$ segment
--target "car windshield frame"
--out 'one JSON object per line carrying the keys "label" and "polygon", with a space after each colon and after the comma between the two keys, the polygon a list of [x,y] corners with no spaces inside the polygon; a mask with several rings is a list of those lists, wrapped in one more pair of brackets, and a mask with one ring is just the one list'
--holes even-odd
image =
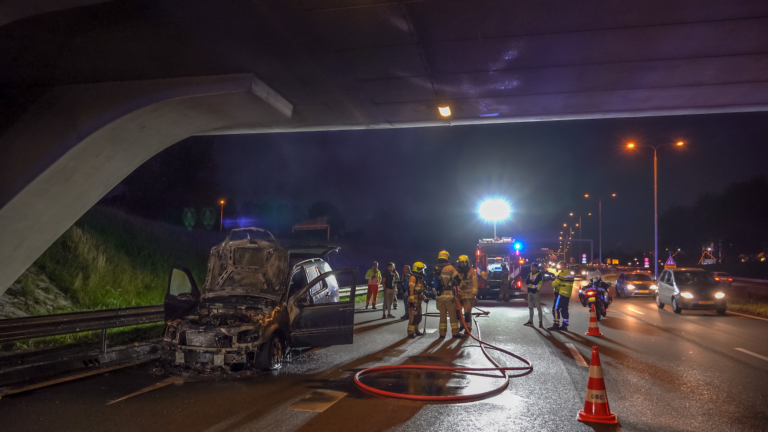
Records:
{"label": "car windshield frame", "polygon": [[679,286],[695,286],[699,285],[708,286],[712,286],[717,285],[717,283],[709,272],[701,271],[679,270],[673,270],[672,273],[673,274],[675,283]]}

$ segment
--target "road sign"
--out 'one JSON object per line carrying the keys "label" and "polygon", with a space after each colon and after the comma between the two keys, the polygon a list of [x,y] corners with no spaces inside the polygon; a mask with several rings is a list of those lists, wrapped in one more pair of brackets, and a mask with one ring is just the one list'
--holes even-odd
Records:
{"label": "road sign", "polygon": [[676,264],[671,255],[670,255],[668,259],[664,264],[664,268],[676,268]]}
{"label": "road sign", "polygon": [[645,268],[649,268],[650,267],[649,263],[649,259],[647,256],[644,260],[644,266]]}
{"label": "road sign", "polygon": [[586,264],[587,263],[586,254],[582,254],[582,264]]}

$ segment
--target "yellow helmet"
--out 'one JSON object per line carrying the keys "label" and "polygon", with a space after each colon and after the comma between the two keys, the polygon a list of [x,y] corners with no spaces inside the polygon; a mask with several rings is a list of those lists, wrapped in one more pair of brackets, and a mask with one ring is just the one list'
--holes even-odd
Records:
{"label": "yellow helmet", "polygon": [[450,261],[450,254],[446,251],[444,250],[438,253],[438,259],[444,259],[448,261]]}
{"label": "yellow helmet", "polygon": [[426,267],[424,263],[420,262],[415,262],[411,268],[412,270],[412,272],[421,273],[425,268]]}
{"label": "yellow helmet", "polygon": [[465,262],[468,267],[469,264],[469,259],[467,255],[462,255],[458,258],[458,262]]}

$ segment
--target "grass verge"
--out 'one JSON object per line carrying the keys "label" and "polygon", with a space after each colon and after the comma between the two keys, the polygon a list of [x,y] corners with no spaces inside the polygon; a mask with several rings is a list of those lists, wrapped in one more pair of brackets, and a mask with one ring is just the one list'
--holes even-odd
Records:
{"label": "grass verge", "polygon": [[768,318],[768,291],[764,288],[732,288],[727,294],[727,306],[728,310]]}

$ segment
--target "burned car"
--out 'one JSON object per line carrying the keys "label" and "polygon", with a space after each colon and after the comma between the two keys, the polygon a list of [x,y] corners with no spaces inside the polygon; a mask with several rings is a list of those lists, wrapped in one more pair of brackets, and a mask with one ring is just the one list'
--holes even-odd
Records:
{"label": "burned car", "polygon": [[[281,367],[288,351],[295,348],[318,347],[352,343],[356,269],[332,270],[325,257],[340,248],[319,246],[283,248],[268,231],[257,228],[234,229],[225,240],[211,249],[206,280],[201,293],[188,269],[175,265],[171,270],[164,303],[166,327],[162,350],[163,361],[207,369],[211,367],[277,369]],[[348,298],[340,298],[338,281],[342,278],[350,283],[351,292]]]}

